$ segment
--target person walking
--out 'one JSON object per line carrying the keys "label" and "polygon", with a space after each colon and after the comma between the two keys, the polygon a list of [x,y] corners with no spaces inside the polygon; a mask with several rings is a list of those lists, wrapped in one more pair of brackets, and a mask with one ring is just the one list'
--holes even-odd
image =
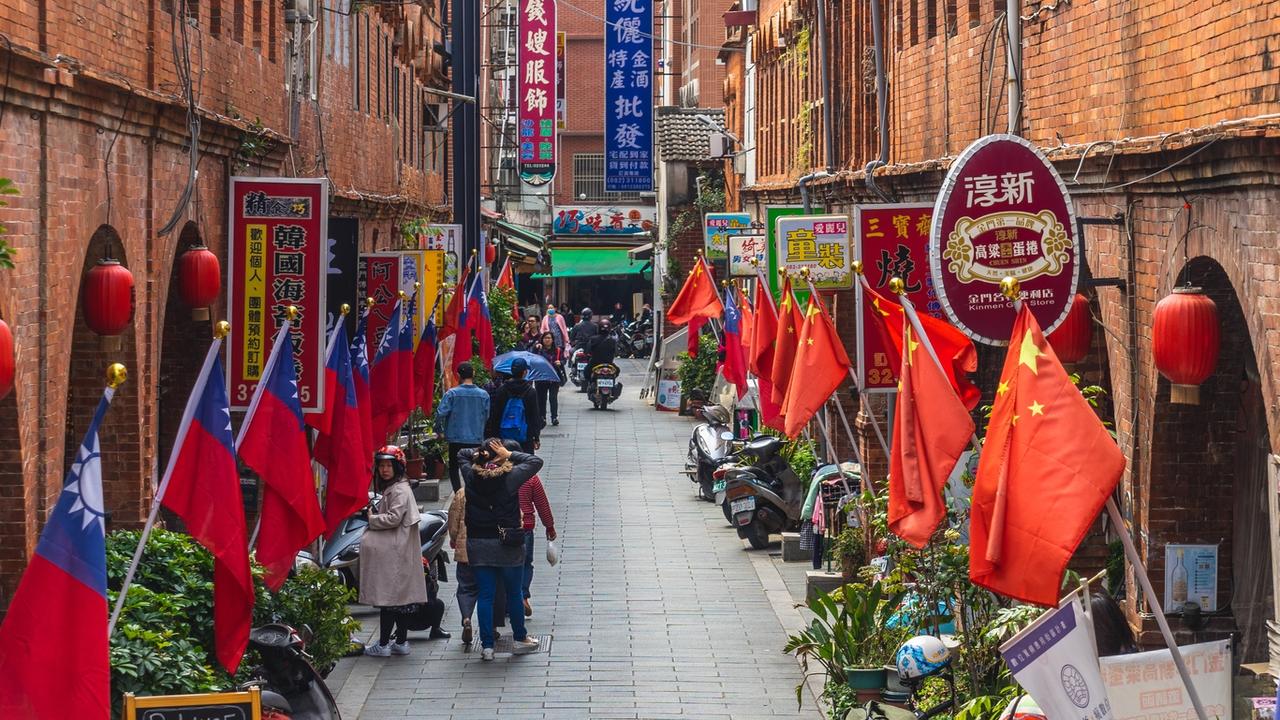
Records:
{"label": "person walking", "polygon": [[546,315],[542,320],[540,326],[540,333],[551,332],[553,339],[553,343],[563,354],[570,343],[570,335],[564,315],[559,312],[554,304],[547,304]]}
{"label": "person walking", "polygon": [[525,537],[519,507],[519,490],[543,465],[542,459],[534,455],[510,451],[497,438],[490,438],[479,448],[461,450],[465,498],[466,553],[479,590],[476,609],[478,615],[483,661],[494,660],[494,624],[493,611],[498,580],[502,579],[505,587],[507,612],[511,624],[516,655],[538,650],[538,641],[528,637],[524,619],[522,589]]}
{"label": "person walking", "polygon": [[459,489],[453,493],[449,509],[448,531],[450,539],[450,546],[454,551],[456,588],[456,597],[461,618],[462,629],[461,640],[464,645],[469,646],[473,639],[472,619],[479,596],[479,591],[474,572],[469,562],[467,551],[467,537],[465,521],[466,495],[465,489]]}
{"label": "person walking", "polygon": [[448,443],[448,459],[450,482],[455,492],[461,487],[458,454],[461,449],[478,447],[484,436],[485,426],[489,418],[490,402],[489,394],[474,384],[474,367],[469,363],[465,362],[458,365],[457,370],[460,384],[444,393],[436,411],[434,425],[437,434],[443,435]]}
{"label": "person walking", "polygon": [[548,410],[550,411],[551,422],[552,426],[558,426],[558,391],[566,377],[562,350],[555,346],[552,332],[546,332],[541,335],[540,342],[531,350],[535,353],[546,359],[554,368],[560,379],[556,380],[539,380],[535,382],[542,426],[546,426]]}
{"label": "person walking", "polygon": [[541,334],[539,318],[535,315],[526,318],[522,327],[522,331],[519,345],[520,349],[531,350],[537,345]]}
{"label": "person walking", "polygon": [[486,431],[487,436],[518,441],[525,453],[534,453],[538,449],[541,430],[543,426],[538,404],[537,392],[533,384],[524,378],[528,370],[528,363],[524,358],[518,357],[511,362],[510,376],[494,391]]}
{"label": "person walking", "polygon": [[[546,531],[545,535],[548,542],[554,541],[557,536],[553,514],[539,475],[535,474],[519,488],[519,502],[523,529],[526,534],[524,568],[522,588],[523,594],[523,609],[526,617],[531,617],[533,613],[530,601],[531,595],[530,590],[533,574],[534,544],[534,532],[536,522],[540,519]],[[505,443],[508,450],[512,449],[510,443]]]}
{"label": "person walking", "polygon": [[[405,473],[405,456],[400,447],[390,445],[380,448],[374,456],[376,484],[381,496],[368,513],[368,524],[361,541],[359,602],[380,609],[379,641],[366,647],[364,654],[377,657],[409,654],[403,609],[406,605],[428,602],[427,586],[424,577],[418,530],[420,515]],[[432,637],[438,637],[439,627],[433,629]]]}

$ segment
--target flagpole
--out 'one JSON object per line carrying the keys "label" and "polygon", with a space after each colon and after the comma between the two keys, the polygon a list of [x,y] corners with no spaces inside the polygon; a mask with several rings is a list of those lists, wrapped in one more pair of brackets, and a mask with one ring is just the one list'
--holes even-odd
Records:
{"label": "flagpole", "polygon": [[202,386],[207,380],[211,367],[221,348],[224,339],[230,330],[230,325],[225,320],[215,324],[214,333],[214,340],[207,352],[192,393],[185,408],[164,473],[157,488],[148,516],[141,531],[140,537],[116,600],[114,608],[109,620],[108,637],[112,635],[118,620],[150,534],[154,527],[162,501],[170,481],[178,456],[177,450],[181,448],[187,434],[200,398],[194,389]]}
{"label": "flagpole", "polygon": [[[286,317],[273,341],[273,346],[267,361],[262,370],[260,378],[269,377],[280,354],[280,349],[288,340],[287,336],[290,329],[292,320],[296,317],[298,310],[291,305],[286,307]],[[258,382],[249,406],[235,440],[235,447],[237,454],[247,430],[250,425],[265,389],[264,383]],[[254,549],[261,526],[262,519],[260,511],[248,544],[250,552]]]}
{"label": "flagpole", "polygon": [[[1172,659],[1199,719],[1208,720],[1208,716],[1192,680],[1179,647],[1168,624],[1158,596],[1153,588],[1144,563],[1136,548],[1128,527],[1113,497],[1108,497],[1106,503],[1107,512],[1113,524],[1118,528],[1121,541],[1127,558],[1134,568],[1135,573],[1154,615],[1158,626],[1171,654]],[[1020,297],[1020,283],[1013,277],[1004,277],[1001,282],[1001,291],[1011,302],[1016,313],[1022,311],[1022,303]]]}

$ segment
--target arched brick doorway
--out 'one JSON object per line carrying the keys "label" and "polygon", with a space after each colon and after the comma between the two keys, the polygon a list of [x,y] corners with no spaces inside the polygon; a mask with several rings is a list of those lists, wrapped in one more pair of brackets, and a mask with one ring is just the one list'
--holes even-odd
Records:
{"label": "arched brick doorway", "polygon": [[[1257,662],[1267,659],[1265,620],[1272,616],[1272,584],[1268,508],[1266,494],[1269,457],[1272,451],[1260,376],[1247,322],[1234,286],[1224,268],[1212,258],[1203,256],[1190,259],[1179,272],[1176,284],[1200,287],[1216,303],[1221,327],[1220,356],[1214,373],[1202,386],[1199,406],[1170,403],[1170,382],[1161,376],[1158,381],[1154,405],[1148,523],[1148,563],[1153,583],[1162,594],[1166,583],[1166,546],[1170,544],[1216,545],[1218,549],[1216,612],[1207,613],[1203,627],[1196,631],[1189,622],[1171,622],[1182,643],[1236,635],[1235,662]],[[1166,607],[1166,613],[1179,613],[1180,607]]]}

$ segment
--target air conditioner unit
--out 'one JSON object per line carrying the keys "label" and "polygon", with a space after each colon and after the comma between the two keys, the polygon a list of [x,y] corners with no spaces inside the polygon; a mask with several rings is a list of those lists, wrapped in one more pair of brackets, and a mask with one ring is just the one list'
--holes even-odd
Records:
{"label": "air conditioner unit", "polygon": [[286,0],[285,5],[285,22],[290,24],[295,23],[309,23],[314,22],[314,15],[312,5],[312,0]]}
{"label": "air conditioner unit", "polygon": [[732,156],[733,152],[733,141],[726,133],[711,133],[709,136],[709,157],[713,159],[720,159]]}

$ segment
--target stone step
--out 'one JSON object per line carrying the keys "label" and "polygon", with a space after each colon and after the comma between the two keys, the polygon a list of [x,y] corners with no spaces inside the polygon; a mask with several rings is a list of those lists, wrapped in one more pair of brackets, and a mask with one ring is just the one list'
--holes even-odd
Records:
{"label": "stone step", "polygon": [[441,480],[433,479],[421,479],[418,485],[413,489],[415,499],[419,502],[436,502],[440,499],[439,485]]}
{"label": "stone step", "polygon": [[797,532],[784,532],[782,535],[782,558],[784,562],[795,562],[808,561],[812,559],[812,551],[800,549],[800,534]]}
{"label": "stone step", "polygon": [[811,570],[806,573],[806,599],[811,600],[823,593],[828,593],[842,586],[845,582],[840,572],[829,572],[818,570]]}

